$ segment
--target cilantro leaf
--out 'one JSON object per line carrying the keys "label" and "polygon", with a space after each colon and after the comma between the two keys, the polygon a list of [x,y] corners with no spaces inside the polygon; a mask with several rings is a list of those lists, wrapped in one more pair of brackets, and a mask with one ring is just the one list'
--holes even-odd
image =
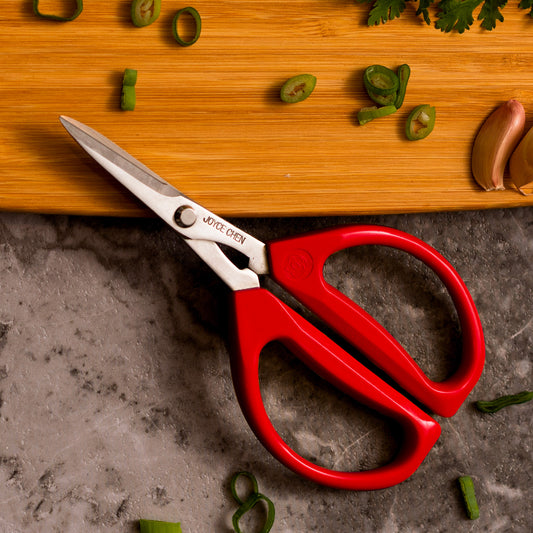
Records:
{"label": "cilantro leaf", "polygon": [[503,22],[504,18],[500,10],[502,8],[507,4],[507,0],[485,0],[485,1],[481,10],[478,17],[478,20],[482,20],[481,27],[482,27],[490,31],[496,26],[496,20]]}
{"label": "cilantro leaf", "polygon": [[521,1],[518,6],[521,9],[530,9],[529,13],[528,13],[530,17],[533,17],[533,0],[521,0]]}
{"label": "cilantro leaf", "polygon": [[470,28],[474,20],[473,15],[474,9],[484,0],[442,0],[439,4],[439,9],[435,26],[437,28],[444,32],[449,32],[455,29],[459,34]]}
{"label": "cilantro leaf", "polygon": [[368,24],[370,26],[377,25],[399,17],[404,10],[406,6],[405,0],[374,0],[373,7],[369,13]]}
{"label": "cilantro leaf", "polygon": [[[422,15],[427,25],[431,23],[429,14],[428,9],[430,7],[434,0],[420,0],[419,2],[419,6],[416,12],[416,15]],[[528,0],[532,2],[533,2],[533,0]]]}

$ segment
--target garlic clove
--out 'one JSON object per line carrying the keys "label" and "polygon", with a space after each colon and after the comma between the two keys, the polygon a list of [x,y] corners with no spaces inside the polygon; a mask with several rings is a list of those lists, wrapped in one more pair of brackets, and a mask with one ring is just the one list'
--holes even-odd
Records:
{"label": "garlic clove", "polygon": [[472,151],[472,173],[477,183],[487,191],[504,189],[503,181],[505,168],[511,154],[518,143],[523,133],[525,124],[525,112],[522,104],[515,99],[511,99],[498,107],[483,123],[475,139]]}
{"label": "garlic clove", "polygon": [[533,128],[531,128],[520,142],[512,154],[509,163],[510,176],[512,184],[524,195],[528,195],[533,194]]}

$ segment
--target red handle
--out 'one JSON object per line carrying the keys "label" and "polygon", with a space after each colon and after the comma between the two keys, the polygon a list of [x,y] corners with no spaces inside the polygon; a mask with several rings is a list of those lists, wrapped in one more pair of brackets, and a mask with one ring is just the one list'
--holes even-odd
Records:
{"label": "red handle", "polygon": [[[274,241],[269,244],[271,275],[274,279],[387,373],[408,392],[439,415],[450,417],[456,412],[478,380],[483,368],[485,356],[484,338],[479,317],[472,299],[463,281],[447,260],[434,249],[422,241],[404,232],[379,226],[349,226],[311,233],[293,238]],[[452,376],[441,382],[431,381],[390,333],[355,303],[325,281],[323,275],[324,263],[332,254],[343,249],[361,245],[384,245],[405,251],[422,261],[435,271],[448,290],[456,307],[462,331],[463,349],[460,365]]]}
{"label": "red handle", "polygon": [[[297,473],[324,485],[343,489],[366,490],[385,488],[403,481],[416,470],[440,435],[440,425],[411,402],[369,370],[298,314],[265,289],[259,288],[233,292],[236,330],[233,337],[236,345],[232,353],[232,373],[238,399],[247,421],[258,438],[274,457]],[[275,340],[282,343],[316,373],[345,393],[364,404],[397,421],[404,430],[403,447],[393,461],[376,469],[358,472],[343,472],[326,469],[307,460],[292,450],[275,430],[264,407],[261,395],[258,370],[260,353],[265,345]]]}

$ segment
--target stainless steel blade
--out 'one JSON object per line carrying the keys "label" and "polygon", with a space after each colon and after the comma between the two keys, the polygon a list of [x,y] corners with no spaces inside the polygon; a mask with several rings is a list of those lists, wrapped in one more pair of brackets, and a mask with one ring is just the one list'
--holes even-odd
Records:
{"label": "stainless steel blade", "polygon": [[[60,121],[66,129],[81,147],[115,178],[186,239],[186,241],[233,290],[258,286],[258,281],[252,274],[268,274],[268,263],[265,244],[191,200],[120,147],[90,127],[69,117],[61,116]],[[214,243],[224,244],[241,252],[249,258],[249,269],[237,269]],[[205,245],[198,241],[206,241]]]}

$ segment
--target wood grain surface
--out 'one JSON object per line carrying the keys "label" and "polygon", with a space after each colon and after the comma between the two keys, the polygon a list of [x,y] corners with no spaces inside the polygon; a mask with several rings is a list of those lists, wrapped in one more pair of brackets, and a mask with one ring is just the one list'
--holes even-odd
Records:
{"label": "wood grain surface", "polygon": [[[77,146],[60,125],[58,115],[68,115],[99,130],[196,201],[224,216],[266,216],[388,213],[491,208],[533,205],[533,196],[524,196],[514,190],[482,192],[470,173],[470,152],[477,129],[495,106],[513,97],[524,103],[528,129],[533,123],[533,20],[512,1],[503,10],[505,21],[490,33],[481,29],[478,22],[465,34],[442,33],[415,16],[416,4],[409,3],[401,19],[370,29],[366,24],[369,6],[352,0],[218,1],[194,0],[204,25],[198,43],[185,49],[172,40],[171,22],[176,10],[190,4],[163,0],[161,16],[153,25],[139,29],[130,24],[130,0],[108,2],[86,0],[82,14],[74,22],[58,23],[34,17],[31,1],[11,2],[0,11],[0,210],[127,216],[145,214],[144,209]],[[368,65],[378,63],[394,68],[403,63],[411,65],[411,76],[404,105],[396,114],[359,127],[355,112],[371,103],[362,86],[362,73]],[[425,102],[437,107],[436,128],[428,138],[415,142],[406,141],[402,130],[409,110]],[[278,97],[280,85],[290,76],[312,72],[319,80],[312,96],[299,104],[283,104]],[[126,67],[138,70],[136,110],[128,113],[119,109],[122,74]],[[62,10],[75,2],[41,1],[41,7]]]}

